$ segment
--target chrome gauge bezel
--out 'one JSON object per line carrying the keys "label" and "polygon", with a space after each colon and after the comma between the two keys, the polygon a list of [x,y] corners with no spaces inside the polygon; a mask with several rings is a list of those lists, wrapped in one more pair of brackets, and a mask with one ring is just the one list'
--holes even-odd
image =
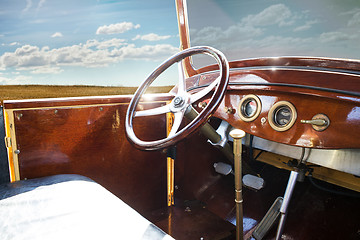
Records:
{"label": "chrome gauge bezel", "polygon": [[[276,103],[270,108],[270,109],[268,113],[268,118],[270,126],[275,130],[280,132],[285,131],[291,128],[294,124],[297,118],[297,114],[296,109],[294,106],[294,105],[287,101],[280,101]],[[283,108],[281,107],[286,107],[290,109],[291,111],[291,117],[289,122],[285,125],[281,125],[276,122],[275,115],[280,108]]]}
{"label": "chrome gauge bezel", "polygon": [[[251,122],[255,120],[260,114],[262,107],[261,101],[259,97],[253,94],[249,94],[249,95],[244,96],[241,100],[238,107],[240,119],[246,122]],[[248,103],[253,100],[255,101],[257,106],[255,112],[252,116],[247,116],[245,112],[245,108]]]}

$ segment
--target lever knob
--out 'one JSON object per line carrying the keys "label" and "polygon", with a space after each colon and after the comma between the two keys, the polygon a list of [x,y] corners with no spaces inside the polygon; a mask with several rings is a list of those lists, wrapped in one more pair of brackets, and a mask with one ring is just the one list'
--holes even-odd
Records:
{"label": "lever knob", "polygon": [[311,120],[301,120],[301,123],[312,124],[312,125],[321,126],[325,126],[329,123],[324,119],[313,119]]}
{"label": "lever knob", "polygon": [[306,124],[311,124],[313,129],[317,131],[324,131],[330,124],[330,119],[324,114],[317,114],[310,120],[302,120],[299,122]]}

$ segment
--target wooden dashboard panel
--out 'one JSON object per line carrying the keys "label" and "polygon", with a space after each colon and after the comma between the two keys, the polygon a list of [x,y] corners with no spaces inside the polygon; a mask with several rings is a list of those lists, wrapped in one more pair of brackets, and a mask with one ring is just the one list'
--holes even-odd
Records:
{"label": "wooden dashboard panel", "polygon": [[[215,113],[214,116],[228,121],[232,126],[242,129],[246,132],[265,139],[294,146],[325,149],[354,148],[360,148],[360,142],[358,138],[360,134],[360,76],[348,73],[302,69],[274,69],[264,68],[248,70],[234,69],[230,72],[230,81],[226,95],[220,106]],[[295,107],[297,115],[294,125],[286,131],[278,131],[270,126],[268,113],[273,105],[280,101],[287,101]],[[239,114],[239,105],[241,100],[249,94],[257,95],[261,102],[261,112],[255,120],[248,122],[241,120]],[[217,71],[194,76],[187,81],[187,86],[190,91],[197,91],[217,77]],[[311,124],[303,124],[300,120],[310,120],[317,114],[324,114],[330,118],[330,126],[324,131],[315,131]],[[233,109],[232,113],[226,112],[229,108]],[[202,99],[203,102],[210,99]]]}
{"label": "wooden dashboard panel", "polygon": [[[360,134],[359,123],[359,119],[353,118],[357,114],[360,109],[360,105],[354,107],[352,103],[347,102],[339,104],[337,100],[313,96],[305,96],[302,94],[292,94],[290,97],[288,93],[277,91],[272,91],[271,93],[261,90],[255,90],[251,92],[260,98],[262,105],[262,110],[259,116],[253,122],[245,122],[240,119],[238,105],[241,99],[245,96],[247,91],[236,90],[238,91],[229,91],[225,99],[220,107],[214,115],[215,116],[226,120],[236,128],[240,128],[253,135],[273,141],[303,147],[326,148],[356,148],[360,147],[358,137]],[[288,101],[294,105],[298,115],[294,125],[288,130],[281,132],[274,130],[269,123],[268,113],[272,105],[280,101]],[[328,128],[321,132],[315,131],[310,124],[299,123],[301,119],[305,120],[310,119],[315,115],[320,113],[325,114],[330,118],[330,124]],[[229,114],[224,111],[225,107],[233,107],[237,111],[233,114]]]}

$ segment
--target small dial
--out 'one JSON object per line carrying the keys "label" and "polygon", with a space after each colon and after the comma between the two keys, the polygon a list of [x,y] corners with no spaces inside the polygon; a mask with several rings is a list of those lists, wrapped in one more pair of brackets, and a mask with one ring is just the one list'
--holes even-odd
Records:
{"label": "small dial", "polygon": [[293,126],[295,122],[297,117],[297,113],[295,108],[290,102],[286,101],[280,101],[276,103],[269,109],[268,116],[269,123],[272,128],[277,131],[285,131],[289,129]]}
{"label": "small dial", "polygon": [[258,106],[257,105],[256,101],[253,99],[249,99],[243,106],[243,113],[246,117],[250,117],[249,118],[254,116],[256,112]]}
{"label": "small dial", "polygon": [[280,106],[275,112],[274,117],[274,121],[277,125],[282,126],[286,126],[290,122],[292,117],[292,113],[291,109],[287,106]]}
{"label": "small dial", "polygon": [[241,100],[239,106],[239,115],[241,119],[242,120],[246,122],[250,122],[255,120],[259,115],[261,111],[262,105],[261,107],[261,102],[258,96],[251,94],[244,96]]}

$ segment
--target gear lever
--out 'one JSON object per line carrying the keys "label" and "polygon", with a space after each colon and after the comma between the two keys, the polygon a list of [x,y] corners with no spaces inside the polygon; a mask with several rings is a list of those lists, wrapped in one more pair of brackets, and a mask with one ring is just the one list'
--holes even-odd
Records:
{"label": "gear lever", "polygon": [[233,149],[234,154],[235,184],[235,192],[236,214],[236,240],[242,240],[243,238],[243,207],[242,202],[243,204],[242,191],[242,167],[241,163],[242,145],[242,141],[241,139],[245,136],[245,132],[239,129],[235,129],[230,132],[230,136],[234,139],[233,144],[234,142]]}

